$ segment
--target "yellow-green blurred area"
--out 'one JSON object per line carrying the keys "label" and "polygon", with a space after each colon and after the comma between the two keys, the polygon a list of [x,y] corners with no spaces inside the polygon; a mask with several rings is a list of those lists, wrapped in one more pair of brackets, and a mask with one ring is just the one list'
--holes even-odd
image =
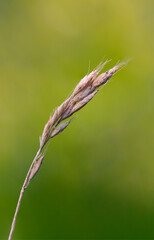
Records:
{"label": "yellow-green blurred area", "polygon": [[39,137],[42,133],[44,126],[53,110],[65,100],[78,82],[89,70],[93,70],[102,60],[111,59],[104,71],[112,67],[119,61],[126,59],[132,59],[125,68],[118,72],[93,100],[77,114],[77,117],[62,134],[52,140],[40,171],[33,180],[24,194],[12,239],[154,239],[154,156],[153,152],[154,144],[154,96],[153,92],[154,86],[154,0],[148,0],[56,0],[22,0],[0,0],[0,7],[0,169],[0,239],[7,239],[20,190],[29,167],[39,147]]}

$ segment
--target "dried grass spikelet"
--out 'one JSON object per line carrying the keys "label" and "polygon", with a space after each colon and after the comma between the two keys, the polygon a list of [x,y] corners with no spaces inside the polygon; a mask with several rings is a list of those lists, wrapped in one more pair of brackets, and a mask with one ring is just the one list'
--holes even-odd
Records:
{"label": "dried grass spikelet", "polygon": [[68,121],[64,123],[62,123],[50,134],[50,138],[52,138],[56,136],[61,133],[61,132],[65,130],[66,127],[70,124],[71,120]]}
{"label": "dried grass spikelet", "polygon": [[82,108],[96,95],[99,90],[99,89],[95,91],[84,98],[73,107],[68,117],[69,117],[76,112]]}
{"label": "dried grass spikelet", "polygon": [[[115,66],[106,72],[99,75],[100,72],[109,61],[105,61],[105,62],[101,64],[94,70],[90,73],[85,76],[77,85],[74,90],[71,96],[62,103],[55,111],[52,117],[50,117],[44,128],[42,136],[40,145],[41,149],[42,149],[49,139],[52,138],[57,135],[65,129],[64,125],[60,125],[62,126],[57,129],[56,129],[59,124],[65,119],[66,119],[83,107],[96,95],[99,90],[99,88],[103,85],[114,75],[116,71],[120,69],[126,63],[121,63]],[[62,131],[63,126],[64,128]]]}
{"label": "dried grass spikelet", "polygon": [[116,72],[118,70],[126,63],[121,63],[115,66],[106,72],[99,75],[100,72],[109,61],[105,61],[105,62],[101,64],[94,70],[90,73],[85,76],[77,85],[74,90],[71,96],[62,103],[55,111],[52,117],[50,117],[44,128],[41,140],[41,144],[40,145],[41,149],[42,149],[49,139],[52,138],[57,135],[65,129],[66,124],[58,126],[63,120],[68,118],[73,114],[83,107],[96,95],[99,90],[99,88],[107,82]]}
{"label": "dried grass spikelet", "polygon": [[40,138],[40,147],[29,169],[25,180],[20,193],[19,198],[14,216],[9,236],[8,240],[11,240],[15,225],[17,214],[19,210],[20,205],[23,194],[26,188],[39,170],[42,164],[45,155],[44,148],[49,140],[59,134],[66,129],[69,124],[70,124],[71,120],[65,121],[67,122],[62,122],[63,120],[68,118],[85,106],[97,93],[100,90],[101,86],[108,82],[108,81],[117,71],[123,67],[127,63],[122,63],[118,64],[111,69],[99,75],[100,72],[103,68],[108,62],[107,60],[106,62],[102,63],[94,70],[90,73],[85,76],[77,85],[74,90],[71,96],[62,103],[55,111],[53,115],[49,119],[45,126],[41,137]]}
{"label": "dried grass spikelet", "polygon": [[30,174],[28,184],[30,182],[32,178],[36,175],[40,168],[42,164],[44,157],[44,153],[38,160],[38,161],[34,163],[34,165]]}

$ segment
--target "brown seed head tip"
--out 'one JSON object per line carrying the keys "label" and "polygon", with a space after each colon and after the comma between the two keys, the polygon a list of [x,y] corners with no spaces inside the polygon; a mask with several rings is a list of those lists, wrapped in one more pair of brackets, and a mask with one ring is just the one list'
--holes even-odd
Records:
{"label": "brown seed head tip", "polygon": [[117,70],[120,70],[128,64],[132,59],[128,59],[116,65],[115,67],[117,67]]}
{"label": "brown seed head tip", "polygon": [[112,60],[107,60],[103,63],[102,61],[96,68],[97,72],[100,73],[107,63],[108,63]]}
{"label": "brown seed head tip", "polygon": [[[105,84],[117,71],[121,69],[126,65],[128,61],[124,61],[126,62],[122,62],[118,64],[104,73],[101,74],[94,80],[93,85],[94,88],[100,87],[100,86]],[[107,61],[103,64],[101,65],[104,65],[110,61]],[[99,67],[100,69],[100,66]]]}

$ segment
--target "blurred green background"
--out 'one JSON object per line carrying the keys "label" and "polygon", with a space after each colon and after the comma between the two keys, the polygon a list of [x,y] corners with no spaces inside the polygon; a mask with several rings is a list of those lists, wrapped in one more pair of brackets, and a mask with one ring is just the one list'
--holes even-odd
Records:
{"label": "blurred green background", "polygon": [[64,101],[78,82],[88,71],[90,61],[90,70],[97,66],[102,59],[112,59],[105,70],[113,66],[120,60],[127,58],[133,58],[130,63],[113,77],[110,83],[105,86],[100,94],[82,110],[77,114],[78,118],[74,120],[64,133],[53,139],[49,147],[42,167],[38,175],[31,183],[24,195],[17,221],[13,239],[154,239],[154,156],[153,152],[154,144],[154,96],[153,92],[154,84],[153,62],[154,58],[154,0],[87,0],[69,1],[29,0],[25,1],[13,0],[0,0],[0,132],[0,239],[7,239],[20,190],[30,164],[39,146],[39,137],[42,133],[43,128],[53,110]]}

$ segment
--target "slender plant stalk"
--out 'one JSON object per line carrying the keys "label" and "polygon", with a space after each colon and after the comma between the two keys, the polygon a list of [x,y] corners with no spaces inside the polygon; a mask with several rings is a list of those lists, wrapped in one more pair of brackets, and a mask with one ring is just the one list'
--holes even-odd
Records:
{"label": "slender plant stalk", "polygon": [[83,107],[94,97],[104,84],[108,82],[108,81],[117,71],[123,67],[127,63],[120,63],[104,73],[99,74],[108,61],[107,62],[102,63],[95,69],[91,73],[86,75],[78,84],[75,88],[71,96],[62,103],[55,111],[53,115],[49,119],[44,128],[42,136],[40,138],[40,147],[29,169],[22,187],[20,193],[13,220],[12,223],[8,240],[11,240],[14,230],[17,216],[23,195],[25,190],[28,186],[33,177],[37,174],[42,164],[44,158],[45,152],[44,148],[49,140],[54,137],[61,133],[70,123],[72,119],[65,122],[62,122],[67,119]]}
{"label": "slender plant stalk", "polygon": [[38,157],[39,153],[40,154],[41,151],[40,148],[36,155],[29,169],[24,182],[22,187],[20,193],[18,201],[15,212],[11,227],[11,228],[8,240],[11,240],[12,236],[15,226],[17,216],[21,202],[23,194],[27,186],[28,179],[31,172],[33,166],[35,162]]}

